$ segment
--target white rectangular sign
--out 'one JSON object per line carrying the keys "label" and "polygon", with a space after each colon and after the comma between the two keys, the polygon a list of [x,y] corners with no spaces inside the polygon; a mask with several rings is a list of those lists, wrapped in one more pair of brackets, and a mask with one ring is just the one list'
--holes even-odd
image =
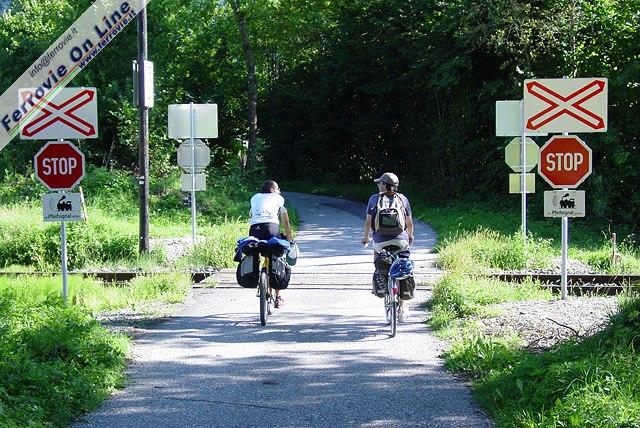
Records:
{"label": "white rectangular sign", "polygon": [[[29,122],[24,122],[21,128],[21,139],[51,140],[58,139],[77,139],[98,138],[97,92],[95,88],[64,88],[57,93],[51,101],[44,100],[41,109],[34,114]],[[35,98],[35,89],[20,89],[18,102],[25,102]]]}
{"label": "white rectangular sign", "polygon": [[45,222],[78,221],[83,220],[82,215],[82,202],[80,193],[55,193],[43,195],[43,217]]}
{"label": "white rectangular sign", "polygon": [[[509,193],[521,193],[522,185],[521,187],[522,178],[522,174],[518,173],[518,174],[511,173],[513,174],[509,174]],[[525,193],[535,193],[535,173],[525,173]]]}
{"label": "white rectangular sign", "polygon": [[557,190],[553,191],[544,191],[544,217],[585,217],[585,192],[576,190]]}
{"label": "white rectangular sign", "polygon": [[[50,100],[102,51],[147,4],[151,0],[97,0],[49,47],[35,61],[0,97],[0,151],[19,133],[24,123],[29,123],[45,102]],[[16,103],[20,88],[35,88],[35,96],[31,102]],[[33,56],[38,52],[30,52],[26,55]]]}
{"label": "white rectangular sign", "polygon": [[574,79],[532,79],[524,81],[525,132],[545,132],[550,133],[573,132],[581,132],[586,133],[607,131],[608,91],[608,80],[604,78],[578,78]]}
{"label": "white rectangular sign", "polygon": [[192,136],[195,138],[218,138],[218,113],[216,104],[173,104],[168,106],[168,134],[169,138],[178,139],[186,139]]}
{"label": "white rectangular sign", "polygon": [[[496,101],[495,123],[496,127],[496,136],[504,136],[511,137],[522,136],[523,131],[522,114],[522,100],[505,100],[503,101]],[[548,133],[527,132],[527,136],[546,136]]]}
{"label": "white rectangular sign", "polygon": [[[195,174],[195,186],[194,191],[202,191],[206,190],[206,174]],[[190,174],[181,174],[181,190],[183,191],[190,192],[192,188],[192,179]]]}

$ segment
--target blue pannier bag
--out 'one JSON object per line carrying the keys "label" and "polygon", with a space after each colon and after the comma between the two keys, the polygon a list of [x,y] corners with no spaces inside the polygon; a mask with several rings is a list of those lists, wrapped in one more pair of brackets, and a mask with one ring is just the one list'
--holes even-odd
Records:
{"label": "blue pannier bag", "polygon": [[279,257],[282,257],[285,253],[285,252],[289,250],[290,246],[289,241],[285,240],[274,237],[271,237],[266,243],[268,254]]}
{"label": "blue pannier bag", "polygon": [[239,262],[242,260],[242,255],[250,255],[255,253],[258,247],[258,239],[252,236],[242,238],[237,241],[237,245],[235,250],[234,261]]}

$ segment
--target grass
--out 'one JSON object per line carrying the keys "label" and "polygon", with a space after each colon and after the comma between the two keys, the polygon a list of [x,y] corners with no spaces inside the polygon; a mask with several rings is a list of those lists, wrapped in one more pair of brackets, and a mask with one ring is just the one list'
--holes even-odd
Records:
{"label": "grass", "polygon": [[92,314],[117,309],[130,308],[143,311],[157,302],[174,303],[183,301],[191,285],[188,275],[157,275],[135,277],[129,285],[105,284],[96,280],[73,276],[69,276],[68,293],[70,305],[64,305],[61,299],[61,277],[55,276],[46,278],[25,276],[0,277],[0,421],[0,425],[10,427],[35,426],[66,426],[74,417],[92,410],[113,390],[122,386],[125,380],[124,370],[129,341],[126,337],[109,333],[93,318]]}
{"label": "grass", "polygon": [[[432,311],[430,323],[434,329],[447,331],[449,336],[454,337],[459,331],[462,326],[455,323],[467,318],[485,315],[489,305],[512,301],[537,300],[551,300],[552,296],[550,291],[540,288],[539,284],[529,281],[525,281],[521,283],[509,283],[486,277],[479,277],[460,272],[453,272],[440,279],[434,288],[433,293],[428,305]],[[455,332],[450,331],[452,327],[456,329]]]}
{"label": "grass", "polygon": [[[521,348],[521,340],[516,336],[495,337],[481,334],[476,319],[496,314],[492,304],[511,301],[553,299],[552,295],[534,283],[512,284],[474,275],[490,269],[520,269],[524,267],[545,267],[555,251],[549,239],[531,237],[525,254],[519,233],[504,234],[505,228],[489,229],[485,220],[473,230],[471,223],[464,228],[450,226],[458,219],[442,219],[438,220],[450,234],[439,243],[440,263],[451,271],[436,284],[428,306],[431,310],[430,324],[440,336],[451,342],[444,356],[447,367],[472,379],[475,396],[499,427],[640,427],[640,366],[637,349],[640,344],[640,297],[626,296],[620,312],[612,317],[607,328],[586,339],[565,341],[545,352],[533,354]],[[596,247],[589,247],[587,240],[574,246],[572,256],[588,263],[601,272],[638,272],[638,254],[635,247],[626,243],[621,246],[621,255],[613,266],[610,247],[601,242]]]}
{"label": "grass", "polygon": [[535,355],[515,351],[506,346],[505,357],[499,358],[500,364],[491,363],[484,367],[471,368],[479,378],[476,384],[477,397],[494,418],[499,426],[542,427],[640,427],[640,359],[638,353],[640,342],[640,300],[636,298],[625,301],[619,314],[612,317],[610,324],[606,329],[583,341],[566,342],[551,351]]}
{"label": "grass", "polygon": [[[139,216],[137,202],[137,189],[133,176],[122,172],[93,168],[83,182],[88,209],[88,222],[71,222],[67,223],[68,263],[70,269],[105,268],[140,268],[151,269],[155,266],[172,267],[161,250],[142,256],[138,254]],[[23,192],[18,192],[8,183],[0,183],[0,193],[10,202],[0,207],[0,269],[21,270],[33,269],[52,272],[59,270],[60,227],[58,223],[43,223],[39,195],[43,191],[38,185],[27,180],[32,185]],[[197,193],[197,234],[208,238],[205,243],[191,253],[194,264],[219,268],[231,266],[234,244],[239,237],[246,235],[249,200],[253,193],[250,189],[255,183],[235,174],[228,174],[210,181],[206,191]],[[177,171],[161,179],[154,179],[151,186],[150,219],[150,238],[184,237],[191,235],[191,220],[190,207],[184,201],[185,193],[179,189],[179,174]],[[189,258],[183,258],[176,267],[186,267],[189,263]],[[293,221],[297,217],[292,210]]]}

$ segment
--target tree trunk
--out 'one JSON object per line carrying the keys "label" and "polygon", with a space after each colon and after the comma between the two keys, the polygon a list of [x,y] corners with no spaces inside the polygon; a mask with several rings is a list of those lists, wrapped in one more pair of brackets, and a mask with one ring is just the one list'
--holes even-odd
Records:
{"label": "tree trunk", "polygon": [[257,160],[256,146],[257,144],[257,100],[258,98],[255,61],[253,51],[250,44],[249,33],[244,11],[240,9],[239,0],[231,0],[230,2],[237,22],[241,38],[244,53],[247,72],[248,102],[247,108],[248,130],[248,144],[245,168],[252,169],[256,166]]}

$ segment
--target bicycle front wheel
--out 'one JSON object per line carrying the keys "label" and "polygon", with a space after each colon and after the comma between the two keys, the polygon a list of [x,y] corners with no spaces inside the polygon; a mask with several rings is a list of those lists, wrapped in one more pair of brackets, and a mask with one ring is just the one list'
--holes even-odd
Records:
{"label": "bicycle front wheel", "polygon": [[260,317],[261,325],[266,325],[267,320],[269,311],[268,308],[268,279],[266,270],[263,269],[260,274],[259,281],[259,287],[260,309]]}

